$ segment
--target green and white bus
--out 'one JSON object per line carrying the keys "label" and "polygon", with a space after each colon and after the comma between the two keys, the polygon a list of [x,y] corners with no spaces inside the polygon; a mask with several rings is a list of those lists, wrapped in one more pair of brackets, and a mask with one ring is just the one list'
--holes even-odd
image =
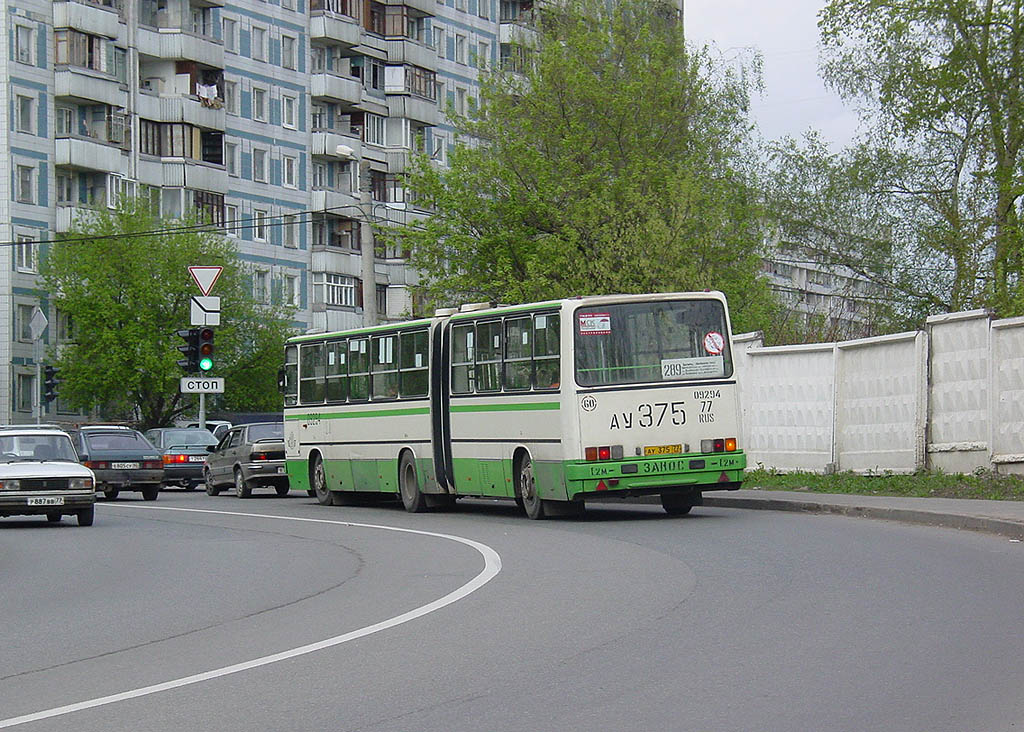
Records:
{"label": "green and white bus", "polygon": [[287,468],[292,487],[309,491],[322,504],[344,505],[360,494],[398,496],[411,513],[451,504],[457,497],[501,497],[515,500],[530,518],[579,513],[585,501],[658,494],[667,513],[682,514],[701,503],[702,491],[739,488],[747,460],[739,444],[740,412],[727,305],[722,292],[585,297],[514,306],[471,305],[437,312],[433,318],[340,332],[293,337],[286,343],[282,378]]}

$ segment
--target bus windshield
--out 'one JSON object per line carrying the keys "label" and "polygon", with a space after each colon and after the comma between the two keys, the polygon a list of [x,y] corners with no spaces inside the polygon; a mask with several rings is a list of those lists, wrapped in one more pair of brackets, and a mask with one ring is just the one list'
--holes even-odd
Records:
{"label": "bus windshield", "polygon": [[576,381],[581,386],[598,386],[728,377],[733,369],[725,312],[721,301],[708,299],[628,303],[581,307],[576,311],[574,319]]}

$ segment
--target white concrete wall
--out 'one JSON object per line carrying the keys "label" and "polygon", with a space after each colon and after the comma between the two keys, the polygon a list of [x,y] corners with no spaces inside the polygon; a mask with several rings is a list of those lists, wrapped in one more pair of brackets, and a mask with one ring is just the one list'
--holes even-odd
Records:
{"label": "white concrete wall", "polygon": [[1024,316],[1012,319],[998,320],[991,323],[991,395],[990,399],[991,427],[991,459],[994,466],[1001,472],[1024,474]]}

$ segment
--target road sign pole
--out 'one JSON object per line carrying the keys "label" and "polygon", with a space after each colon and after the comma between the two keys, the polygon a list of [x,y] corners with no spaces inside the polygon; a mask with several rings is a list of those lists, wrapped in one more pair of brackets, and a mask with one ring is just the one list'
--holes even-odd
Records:
{"label": "road sign pole", "polygon": [[206,393],[199,393],[199,429],[206,429]]}

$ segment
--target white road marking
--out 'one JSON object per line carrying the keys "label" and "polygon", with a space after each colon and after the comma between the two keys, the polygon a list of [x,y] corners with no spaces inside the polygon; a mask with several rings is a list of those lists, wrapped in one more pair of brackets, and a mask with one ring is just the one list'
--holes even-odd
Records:
{"label": "white road marking", "polygon": [[338,525],[342,526],[383,530],[446,539],[468,546],[478,551],[484,559],[484,569],[465,585],[432,602],[381,622],[337,636],[289,650],[209,671],[136,689],[7,719],[0,720],[0,728],[7,728],[132,699],[203,682],[316,652],[392,628],[441,609],[473,593],[495,577],[501,570],[500,554],[487,545],[458,536],[405,528],[341,521],[237,512],[155,506],[132,506],[122,504],[115,507],[200,513]]}

